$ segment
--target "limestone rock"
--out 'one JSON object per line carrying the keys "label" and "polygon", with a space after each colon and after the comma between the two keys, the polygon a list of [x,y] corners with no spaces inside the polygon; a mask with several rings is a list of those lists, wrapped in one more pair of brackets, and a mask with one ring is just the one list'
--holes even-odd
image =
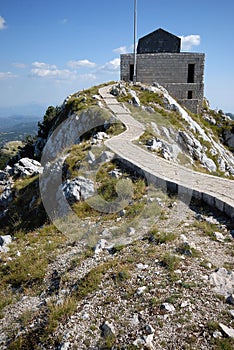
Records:
{"label": "limestone rock", "polygon": [[230,310],[229,311],[230,315],[234,318],[234,309]]}
{"label": "limestone rock", "polygon": [[222,338],[222,333],[220,331],[216,330],[213,334],[213,338],[218,339],[218,338]]}
{"label": "limestone rock", "polygon": [[40,163],[37,161],[26,157],[19,160],[19,162],[15,164],[13,170],[14,176],[18,177],[33,176],[37,175],[42,173],[43,169]]}
{"label": "limestone rock", "polygon": [[123,175],[121,171],[117,169],[115,169],[111,171],[110,170],[109,175],[113,178],[118,179],[119,178]]}
{"label": "limestone rock", "polygon": [[142,295],[145,291],[147,288],[146,286],[143,286],[138,288],[136,293],[137,293],[138,296]]}
{"label": "limestone rock", "polygon": [[102,237],[110,238],[112,235],[110,230],[106,228],[106,229],[103,230],[101,234]]}
{"label": "limestone rock", "polygon": [[216,120],[211,116],[207,114],[206,114],[203,116],[206,121],[212,125],[216,125]]}
{"label": "limestone rock", "polygon": [[100,95],[99,95],[96,94],[91,97],[94,99],[100,101],[101,99]]}
{"label": "limestone rock", "polygon": [[211,274],[209,278],[210,283],[214,286],[214,291],[218,294],[222,295],[226,297],[229,295],[234,293],[234,272],[232,271],[228,271],[227,269],[223,268],[219,268],[219,269]]}
{"label": "limestone rock", "polygon": [[71,344],[69,343],[71,342],[65,342],[60,345],[60,350],[68,350]]}
{"label": "limestone rock", "polygon": [[139,319],[138,314],[134,314],[130,322],[131,325],[133,326],[137,326],[139,323]]}
{"label": "limestone rock", "polygon": [[211,172],[215,172],[217,169],[216,165],[212,159],[207,157],[205,154],[202,154],[201,158],[200,160],[203,165]]}
{"label": "limestone rock", "polygon": [[9,209],[5,209],[1,211],[0,209],[0,219],[2,219],[6,217],[8,210]]}
{"label": "limestone rock", "polygon": [[204,167],[205,167],[211,172],[215,172],[217,169],[216,165],[212,159],[208,157],[207,156],[204,152],[203,146],[201,145],[200,141],[195,138],[191,132],[190,133],[183,131],[179,131],[179,141],[184,148],[188,150],[189,154],[195,159],[198,159]]}
{"label": "limestone rock", "polygon": [[145,327],[145,330],[147,334],[154,334],[155,333],[155,329],[149,324],[148,323]]}
{"label": "limestone rock", "polygon": [[234,133],[227,129],[226,128],[223,132],[223,136],[225,144],[230,147],[233,148],[234,148]]}
{"label": "limestone rock", "polygon": [[166,312],[173,312],[175,311],[175,307],[171,304],[166,302],[161,305],[161,310],[165,311]]}
{"label": "limestone rock", "polygon": [[151,139],[147,141],[147,145],[148,145],[150,150],[152,151],[156,151],[157,152],[161,150],[163,145],[162,141],[156,138],[152,138],[154,139]]}
{"label": "limestone rock", "polygon": [[116,336],[115,335],[115,330],[113,324],[107,321],[106,321],[100,326],[101,332],[101,336],[105,338],[110,337]]}
{"label": "limestone rock", "polygon": [[114,96],[127,96],[127,93],[125,87],[122,83],[118,83],[120,84],[115,85],[111,88],[110,93],[111,94]]}
{"label": "limestone rock", "polygon": [[141,270],[147,270],[149,266],[150,265],[140,263],[136,265],[137,268]]}
{"label": "limestone rock", "polygon": [[129,227],[127,231],[128,231],[128,235],[131,236],[133,236],[136,232],[135,228],[131,227]]}
{"label": "limestone rock", "polygon": [[142,106],[142,109],[147,112],[151,114],[155,113],[155,111],[153,107],[149,106]]}
{"label": "limestone rock", "polygon": [[101,131],[99,132],[97,132],[93,137],[93,139],[97,140],[102,141],[105,139],[108,139],[109,137],[110,136],[106,133]]}
{"label": "limestone rock", "polygon": [[184,131],[179,131],[179,134],[180,140],[188,150],[192,153],[193,149],[202,149],[202,146],[200,142],[190,133],[188,133]]}
{"label": "limestone rock", "polygon": [[137,96],[136,92],[133,90],[129,90],[130,96],[131,94],[133,104],[138,107],[142,106],[141,105],[139,98]]}
{"label": "limestone rock", "polygon": [[146,348],[152,350],[156,350],[153,344],[154,334],[149,334],[151,335],[144,336],[143,338],[145,342]]}
{"label": "limestone rock", "polygon": [[120,94],[120,90],[117,86],[113,86],[110,91],[110,95],[111,94],[114,96],[119,96]]}
{"label": "limestone rock", "polygon": [[111,161],[114,157],[114,153],[109,151],[106,151],[102,153],[99,159],[96,160],[99,162],[107,162]]}
{"label": "limestone rock", "polygon": [[10,181],[9,183],[8,181],[7,183],[3,188],[3,190],[1,194],[0,195],[0,208],[6,209],[11,202],[12,202],[13,198],[13,194]]}
{"label": "limestone rock", "polygon": [[1,170],[0,171],[0,181],[6,180],[8,177],[8,173],[4,170],[5,171]]}
{"label": "limestone rock", "polygon": [[89,164],[93,164],[95,161],[95,156],[90,150],[88,153],[88,162]]}
{"label": "limestone rock", "polygon": [[232,294],[228,296],[226,300],[228,304],[234,305],[234,294]]}
{"label": "limestone rock", "polygon": [[104,239],[100,239],[97,243],[94,249],[94,251],[95,255],[101,253],[106,246],[107,246],[108,242]]}
{"label": "limestone rock", "polygon": [[9,247],[8,246],[12,241],[12,237],[9,235],[4,235],[0,236],[0,252],[5,252],[9,251]]}
{"label": "limestone rock", "polygon": [[70,203],[74,203],[76,201],[85,200],[94,194],[94,184],[92,180],[80,176],[71,180],[66,180],[62,185],[62,189],[64,194],[66,198]]}
{"label": "limestone rock", "polygon": [[218,157],[218,161],[219,169],[221,172],[225,172],[226,168],[226,164],[223,158],[222,157]]}
{"label": "limestone rock", "polygon": [[133,343],[133,345],[140,349],[143,349],[143,344],[144,346],[145,342],[143,338],[137,338]]}
{"label": "limestone rock", "polygon": [[221,329],[225,334],[227,336],[234,339],[234,329],[232,328],[230,328],[225,325],[221,323],[219,323],[219,325]]}
{"label": "limestone rock", "polygon": [[225,239],[225,238],[222,233],[218,232],[214,232],[213,234],[217,241],[223,242]]}

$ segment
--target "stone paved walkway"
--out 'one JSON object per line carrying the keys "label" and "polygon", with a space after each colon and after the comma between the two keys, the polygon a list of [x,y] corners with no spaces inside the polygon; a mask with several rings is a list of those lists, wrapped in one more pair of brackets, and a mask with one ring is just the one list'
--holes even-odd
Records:
{"label": "stone paved walkway", "polygon": [[115,115],[126,126],[127,130],[121,134],[110,139],[105,142],[106,146],[109,148],[128,164],[141,169],[146,175],[150,176],[153,182],[164,181],[172,187],[174,186],[178,192],[192,192],[194,197],[200,199],[226,213],[229,217],[234,218],[234,181],[214,176],[193,171],[189,169],[166,160],[147,151],[132,143],[132,141],[138,139],[145,130],[144,126],[133,118],[129,113],[109,92],[111,87],[107,86],[99,89],[99,92],[108,107]]}

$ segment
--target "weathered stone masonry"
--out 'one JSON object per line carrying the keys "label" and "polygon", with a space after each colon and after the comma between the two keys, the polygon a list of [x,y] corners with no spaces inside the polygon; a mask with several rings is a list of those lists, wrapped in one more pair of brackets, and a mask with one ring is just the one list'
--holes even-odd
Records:
{"label": "weathered stone masonry", "polygon": [[[179,102],[190,110],[195,113],[199,113],[201,110],[204,92],[204,69],[205,55],[202,53],[191,53],[169,52],[169,44],[167,47],[167,52],[158,52],[156,47],[154,51],[151,47],[152,53],[137,53],[137,81],[150,84],[157,82],[166,88],[172,96],[176,98]],[[123,54],[121,57],[121,80],[128,81],[133,81],[134,58],[134,54]],[[172,35],[162,30],[159,30],[151,34],[153,35],[154,40],[159,31],[161,39],[163,33],[166,39]],[[142,48],[142,43],[141,43],[141,49],[137,52],[144,52],[148,50]],[[149,34],[145,43],[149,44],[150,38]],[[144,37],[139,42],[144,42]],[[169,38],[173,43],[173,38]],[[173,45],[171,45],[172,49],[173,51]]]}

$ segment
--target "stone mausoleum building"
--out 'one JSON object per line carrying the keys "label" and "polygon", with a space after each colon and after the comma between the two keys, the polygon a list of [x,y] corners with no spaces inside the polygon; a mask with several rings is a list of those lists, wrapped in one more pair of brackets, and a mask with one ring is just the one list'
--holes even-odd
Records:
{"label": "stone mausoleum building", "polygon": [[[194,113],[200,113],[204,94],[204,67],[205,55],[201,53],[180,52],[181,46],[181,39],[178,37],[162,29],[159,29],[139,39],[137,51],[136,80],[143,83],[151,84],[156,82],[165,87],[174,98],[180,103]],[[128,81],[133,81],[134,69],[134,54],[121,54],[121,80]]]}

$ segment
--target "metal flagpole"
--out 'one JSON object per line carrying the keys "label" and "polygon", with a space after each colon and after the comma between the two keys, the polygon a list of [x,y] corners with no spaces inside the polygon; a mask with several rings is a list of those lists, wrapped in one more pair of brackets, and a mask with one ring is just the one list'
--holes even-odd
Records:
{"label": "metal flagpole", "polygon": [[134,0],[134,70],[133,79],[133,83],[136,83],[137,77],[137,73],[136,75],[137,69],[136,70],[137,63],[137,38],[136,40],[137,34],[137,0]]}

